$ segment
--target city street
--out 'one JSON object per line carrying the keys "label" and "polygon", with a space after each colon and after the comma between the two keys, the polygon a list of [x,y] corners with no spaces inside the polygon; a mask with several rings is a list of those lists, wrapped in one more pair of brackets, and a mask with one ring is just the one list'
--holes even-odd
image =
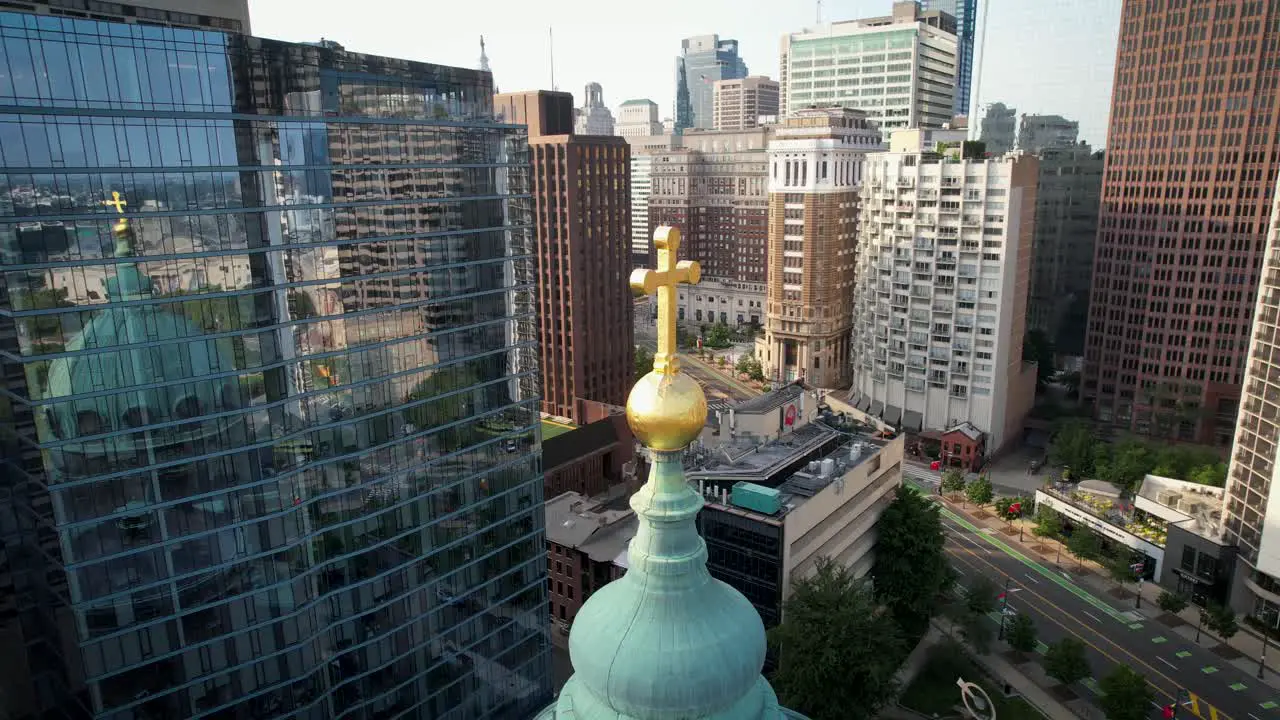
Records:
{"label": "city street", "polygon": [[[1082,683],[1096,694],[1096,679],[1106,675],[1117,664],[1127,665],[1143,674],[1156,691],[1158,704],[1171,703],[1180,688],[1191,692],[1192,705],[1179,711],[1181,717],[1195,716],[1207,720],[1280,718],[1280,692],[1210,650],[1219,642],[1205,633],[1199,645],[1193,640],[1194,627],[1172,627],[1156,619],[1162,611],[1146,604],[1136,612],[1131,603],[1092,593],[1063,569],[1042,563],[1007,542],[997,529],[978,527],[943,505],[942,512],[948,535],[946,549],[963,582],[983,575],[1002,588],[1008,581],[1010,609],[1033,618],[1042,643],[1049,643],[1071,635],[1084,643],[1088,649],[1094,677]],[[1075,560],[1064,557],[1062,566],[1070,571]],[[1158,710],[1152,707],[1152,717],[1159,717]]]}

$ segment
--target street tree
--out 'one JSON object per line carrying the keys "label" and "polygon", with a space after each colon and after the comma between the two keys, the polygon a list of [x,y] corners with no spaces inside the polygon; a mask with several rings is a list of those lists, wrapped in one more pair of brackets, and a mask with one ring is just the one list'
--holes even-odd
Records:
{"label": "street tree", "polygon": [[1016,615],[1010,620],[1006,633],[1007,642],[1012,649],[1026,653],[1034,651],[1038,644],[1036,628],[1034,622],[1028,615],[1020,613]]}
{"label": "street tree", "polygon": [[966,485],[965,490],[966,497],[969,501],[980,507],[990,502],[993,498],[994,494],[992,484],[984,474]]}
{"label": "street tree", "polygon": [[1063,684],[1068,685],[1083,679],[1089,675],[1091,671],[1083,643],[1073,638],[1064,638],[1058,642],[1050,644],[1044,657],[1044,666],[1046,674]]}
{"label": "street tree", "polygon": [[782,703],[817,720],[851,718],[850,709],[856,708],[859,717],[871,717],[896,695],[895,673],[907,650],[891,612],[876,601],[870,589],[846,568],[822,557],[814,574],[793,584],[791,597],[784,602],[784,622],[769,631],[770,644],[778,653],[778,668],[771,681]]}
{"label": "street tree", "polygon": [[1164,611],[1168,613],[1175,614],[1179,613],[1186,608],[1189,603],[1185,595],[1178,593],[1167,591],[1162,591],[1157,600],[1157,605]]}
{"label": "street tree", "polygon": [[944,536],[938,507],[909,487],[901,486],[877,523],[878,532],[877,549],[871,575],[877,598],[889,607],[908,638],[916,638],[927,630],[929,619],[954,582],[955,574],[944,554]]}
{"label": "street tree", "polygon": [[1058,537],[1061,527],[1061,520],[1057,512],[1046,504],[1042,504],[1036,508],[1034,516],[1035,526],[1032,533],[1041,537]]}
{"label": "street tree", "polygon": [[1120,584],[1122,587],[1128,583],[1137,579],[1137,575],[1131,567],[1134,563],[1132,555],[1127,552],[1121,551],[1114,556],[1107,558],[1105,562],[1106,568],[1111,579]]}
{"label": "street tree", "polygon": [[1050,458],[1052,462],[1070,468],[1072,477],[1090,477],[1093,471],[1094,453],[1095,442],[1091,428],[1087,422],[1078,418],[1072,418],[1064,421],[1054,435],[1050,449]]}
{"label": "street tree", "polygon": [[1133,490],[1154,467],[1157,459],[1156,455],[1146,443],[1135,439],[1127,439],[1115,445],[1099,444],[1095,447],[1094,455],[1095,475],[1098,479],[1113,483],[1129,491]]}
{"label": "street tree", "polygon": [[1149,716],[1151,706],[1154,702],[1155,693],[1142,675],[1125,665],[1119,665],[1098,683],[1102,693],[1100,703],[1108,720],[1143,720]]}
{"label": "street tree", "polygon": [[704,345],[710,348],[721,349],[730,347],[732,343],[732,332],[726,324],[718,322],[706,329],[704,340]]}
{"label": "street tree", "polygon": [[944,492],[962,492],[965,488],[966,481],[964,472],[957,468],[949,468],[942,474],[941,487]]}
{"label": "street tree", "polygon": [[1067,541],[1067,550],[1082,564],[1084,560],[1092,560],[1099,557],[1101,553],[1101,543],[1098,537],[1090,530],[1080,526],[1076,526]]}
{"label": "street tree", "polygon": [[645,346],[636,346],[635,351],[635,379],[639,379],[653,370],[654,353]]}
{"label": "street tree", "polygon": [[1207,609],[1206,625],[1225,642],[1238,632],[1239,628],[1234,611],[1230,608],[1215,603],[1210,605]]}
{"label": "street tree", "polygon": [[988,615],[996,608],[998,590],[992,582],[984,576],[977,576],[971,584],[957,593],[943,608],[945,614],[952,624],[953,632],[957,631],[977,653],[986,654],[989,650],[993,634],[991,621]]}

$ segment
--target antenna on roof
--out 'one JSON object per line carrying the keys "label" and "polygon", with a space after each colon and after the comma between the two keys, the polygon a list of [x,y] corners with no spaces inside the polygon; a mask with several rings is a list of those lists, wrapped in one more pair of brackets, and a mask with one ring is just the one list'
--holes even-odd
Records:
{"label": "antenna on roof", "polygon": [[822,0],[816,0],[816,19],[817,25],[821,25],[823,21],[822,18]]}
{"label": "antenna on roof", "polygon": [[550,69],[551,81],[551,88],[554,92],[556,89],[554,74],[554,41],[552,28],[549,26],[548,30],[549,44]]}

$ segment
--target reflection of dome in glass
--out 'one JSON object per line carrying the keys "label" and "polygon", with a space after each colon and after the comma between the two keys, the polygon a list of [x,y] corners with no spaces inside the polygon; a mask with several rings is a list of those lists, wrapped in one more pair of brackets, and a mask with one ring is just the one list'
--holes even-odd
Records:
{"label": "reflection of dome in glass", "polygon": [[[158,305],[104,307],[65,347],[67,353],[91,352],[56,359],[50,366],[45,399],[72,398],[95,393],[99,396],[55,404],[45,418],[54,434],[63,439],[123,431],[152,424],[185,420],[198,421],[153,432],[152,443],[162,440],[156,433],[174,433],[174,440],[188,439],[201,433],[200,417],[217,411],[235,409],[239,404],[234,378],[202,380],[210,375],[235,369],[234,355],[230,339],[204,339],[204,331],[184,316]],[[133,263],[120,264],[116,277],[108,281],[108,294],[113,303],[150,297],[150,284]],[[140,435],[108,439],[111,444],[142,442]],[[100,395],[105,390],[143,388],[133,392]],[[160,345],[138,346],[159,341]]]}

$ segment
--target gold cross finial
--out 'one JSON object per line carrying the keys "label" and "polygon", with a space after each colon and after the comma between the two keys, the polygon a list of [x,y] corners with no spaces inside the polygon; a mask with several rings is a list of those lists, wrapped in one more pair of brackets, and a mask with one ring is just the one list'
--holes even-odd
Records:
{"label": "gold cross finial", "polygon": [[[114,207],[117,213],[123,215],[123,208],[129,203],[122,199],[118,191],[113,191],[111,200],[102,201],[104,205],[110,207]],[[128,223],[127,218],[121,217],[115,226],[115,230],[120,231],[126,228]]]}
{"label": "gold cross finial", "polygon": [[657,352],[654,359],[654,372],[674,375],[679,369],[677,357],[677,318],[676,285],[682,282],[697,284],[700,279],[700,265],[695,261],[676,261],[680,240],[680,232],[678,228],[663,225],[654,232],[654,245],[657,251],[657,269],[634,269],[630,279],[631,287],[648,295],[657,294],[658,309],[657,338]]}

